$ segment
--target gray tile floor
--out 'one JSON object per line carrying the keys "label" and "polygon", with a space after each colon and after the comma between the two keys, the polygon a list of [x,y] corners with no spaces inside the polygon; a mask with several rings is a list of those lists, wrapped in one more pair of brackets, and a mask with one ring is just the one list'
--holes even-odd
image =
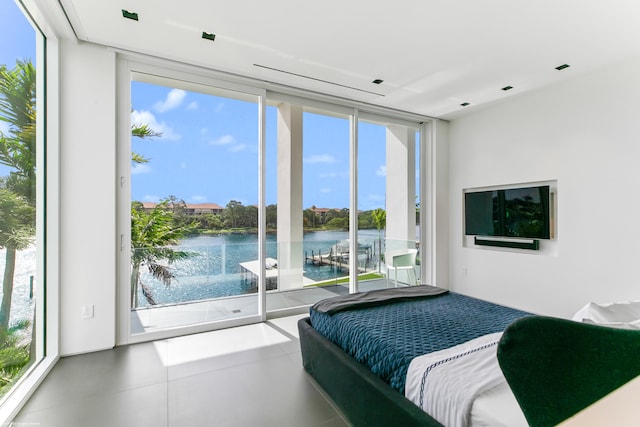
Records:
{"label": "gray tile floor", "polygon": [[270,320],[265,323],[121,347],[106,351],[62,358],[15,419],[13,424],[52,427],[97,426],[190,426],[314,426],[333,427],[349,425],[335,409],[302,368],[296,323],[302,315]]}

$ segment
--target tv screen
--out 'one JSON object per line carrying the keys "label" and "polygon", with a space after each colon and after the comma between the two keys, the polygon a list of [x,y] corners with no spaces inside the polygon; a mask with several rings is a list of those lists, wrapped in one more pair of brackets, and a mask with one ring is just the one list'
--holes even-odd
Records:
{"label": "tv screen", "polygon": [[550,222],[549,185],[541,186],[471,192],[465,193],[465,235],[550,239]]}

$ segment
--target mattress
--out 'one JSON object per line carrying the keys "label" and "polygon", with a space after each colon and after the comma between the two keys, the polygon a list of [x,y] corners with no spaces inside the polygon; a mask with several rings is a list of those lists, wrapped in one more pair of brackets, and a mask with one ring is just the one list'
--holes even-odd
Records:
{"label": "mattress", "polygon": [[408,301],[390,302],[389,304],[343,311],[334,314],[322,313],[310,309],[311,325],[321,334],[341,348],[348,354],[400,393],[404,394],[405,380],[408,367],[414,357],[454,346],[486,334],[503,331],[512,321],[529,314],[525,312],[452,292]]}

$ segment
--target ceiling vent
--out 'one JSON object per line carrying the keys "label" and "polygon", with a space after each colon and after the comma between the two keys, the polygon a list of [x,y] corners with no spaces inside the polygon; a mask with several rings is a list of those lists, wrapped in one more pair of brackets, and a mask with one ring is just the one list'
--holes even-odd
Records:
{"label": "ceiling vent", "polygon": [[463,102],[465,103],[461,103],[460,106],[465,107],[470,105],[470,103],[468,102]]}
{"label": "ceiling vent", "polygon": [[502,89],[503,91],[507,91],[513,89],[513,87],[508,85],[508,86],[503,87]]}
{"label": "ceiling vent", "polygon": [[285,74],[298,77],[331,85],[370,94],[378,96],[385,96],[385,94],[379,93],[339,83],[330,81],[316,77],[300,74],[285,70],[275,68],[255,63],[252,65],[263,69]]}
{"label": "ceiling vent", "polygon": [[566,64],[562,64],[564,65],[561,65],[554,68],[559,71],[562,70],[563,70],[570,67],[570,65]]}
{"label": "ceiling vent", "polygon": [[380,79],[376,79],[371,82],[378,85],[382,83],[383,83],[384,80]]}

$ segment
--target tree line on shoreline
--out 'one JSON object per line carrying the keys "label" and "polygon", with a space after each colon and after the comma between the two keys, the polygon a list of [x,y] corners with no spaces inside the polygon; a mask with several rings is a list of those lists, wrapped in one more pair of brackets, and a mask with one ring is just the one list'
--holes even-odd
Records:
{"label": "tree line on shoreline", "polygon": [[[151,209],[159,209],[171,211],[172,221],[175,228],[188,228],[188,234],[198,234],[246,232],[256,232],[258,227],[258,207],[251,205],[245,206],[241,202],[232,200],[224,207],[220,213],[207,213],[195,215],[189,212],[185,201],[174,196],[169,196]],[[329,209],[321,213],[313,206],[303,210],[303,226],[306,231],[339,230],[349,230],[349,208]],[[358,217],[358,229],[383,229],[385,216],[381,216],[382,209],[377,209],[359,212]],[[277,228],[277,204],[266,205],[265,211],[267,232],[274,232]],[[131,209],[141,212],[145,211],[142,202],[133,201]]]}

